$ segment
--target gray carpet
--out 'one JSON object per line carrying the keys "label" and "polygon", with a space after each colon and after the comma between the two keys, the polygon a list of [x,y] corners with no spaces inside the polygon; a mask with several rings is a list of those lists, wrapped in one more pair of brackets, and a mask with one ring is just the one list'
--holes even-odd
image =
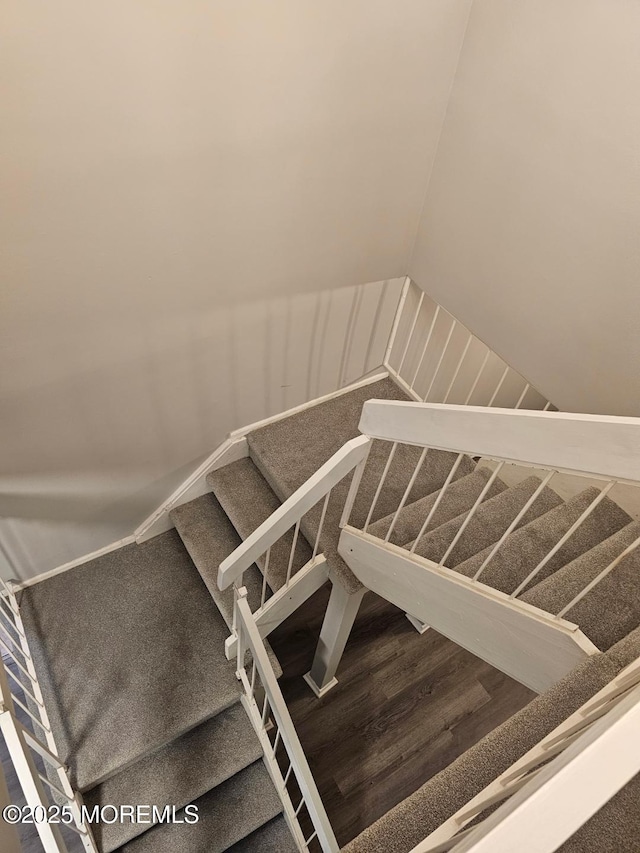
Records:
{"label": "gray carpet", "polygon": [[[247,439],[251,457],[279,499],[284,501],[348,440],[359,435],[358,427],[362,406],[367,399],[384,399],[405,400],[409,398],[389,379],[385,379],[346,394],[250,433]],[[327,559],[333,577],[350,591],[361,589],[360,583],[338,554],[339,522],[351,479],[350,474],[334,488],[328,506],[320,546]],[[419,448],[400,446],[389,469],[385,486],[372,518],[375,522],[397,508],[420,456]],[[374,442],[360,487],[358,499],[353,509],[351,523],[357,526],[364,522],[390,451],[390,443]],[[434,492],[442,486],[456,458],[456,454],[431,451],[415,483],[408,500],[409,504]],[[319,526],[321,507],[320,503],[304,517],[301,528],[309,542],[314,542]],[[465,459],[456,472],[457,479],[472,472],[475,466],[471,459]]]}
{"label": "gray carpet", "polygon": [[[637,591],[640,578],[640,551],[636,550],[626,557],[581,600],[565,614],[564,618],[579,625],[585,634],[603,651],[607,650],[640,624],[640,596]],[[640,522],[633,522],[586,553],[572,561],[524,594],[521,599],[554,615],[561,610],[636,539],[640,536]]]}
{"label": "gray carpet", "polygon": [[[262,750],[244,708],[240,704],[236,704],[118,774],[85,794],[84,799],[87,806],[124,805],[142,802],[149,806],[157,805],[161,811],[168,803],[180,809],[197,799],[260,758]],[[148,829],[149,825],[130,823],[98,824],[93,830],[103,853],[109,853]]]}
{"label": "gray carpet", "polygon": [[[530,477],[520,483],[481,503],[453,549],[447,558],[446,565],[452,569],[499,540],[541,483],[537,477]],[[444,556],[467,517],[466,512],[424,536],[415,548],[415,553],[437,562]],[[545,489],[529,509],[521,521],[520,526],[543,514],[561,502],[557,494],[549,489]]]}
{"label": "gray carpet", "polygon": [[[369,853],[374,850],[389,853],[407,853],[422,840],[484,788],[612,679],[633,657],[640,655],[640,632],[636,632],[622,648],[588,658],[572,672],[488,735],[409,797],[381,818],[344,848],[345,853]],[[607,819],[605,829],[591,825],[591,846],[580,848],[583,853],[598,853],[607,847],[598,847],[611,827]],[[630,814],[633,827],[637,827],[637,818]],[[633,848],[618,847],[620,851]]]}
{"label": "gray carpet", "polygon": [[[212,494],[206,494],[172,510],[170,514],[171,519],[197,569],[229,628],[232,626],[234,602],[233,589],[219,590],[217,583],[217,576],[220,563],[240,544],[241,540],[228,517],[216,499]],[[248,600],[253,612],[260,606],[262,583],[262,576],[258,567],[253,565],[244,573],[243,582],[248,592]]]}
{"label": "gray carpet", "polygon": [[[234,594],[232,585],[224,590],[220,590],[217,584],[217,576],[220,563],[240,544],[241,540],[228,517],[213,494],[206,494],[172,510],[170,516],[193,562],[230,630],[233,623]],[[252,565],[243,575],[242,581],[247,591],[247,598],[253,613],[260,607],[263,581],[262,573],[256,565]],[[265,647],[277,678],[282,675],[282,669],[267,640],[265,640]]]}
{"label": "gray carpet", "polygon": [[[590,488],[514,532],[501,547],[482,573],[481,582],[507,593],[511,593],[552,549],[587,508],[598,494],[598,489]],[[569,562],[587,552],[628,524],[632,520],[619,506],[608,498],[604,498],[570,538],[541,570],[532,583],[539,583]],[[491,549],[485,549],[462,564],[456,565],[456,570],[468,576],[473,576]]]}
{"label": "gray carpet", "polygon": [[[439,502],[424,532],[426,534],[449,521],[468,512],[480,495],[486,485],[491,473],[488,468],[479,468],[473,472],[451,483],[440,498],[442,490],[438,490],[405,506],[398,515],[388,541],[400,546],[413,542],[420,532],[434,505]],[[368,531],[371,535],[384,539],[397,515],[395,511],[369,526]],[[497,477],[491,485],[485,497],[487,501],[506,489],[506,485]]]}
{"label": "gray carpet", "polygon": [[[239,460],[207,475],[207,482],[241,539],[244,540],[278,509],[281,502],[262,475],[251,459],[247,457]],[[281,588],[286,580],[294,534],[293,528],[272,546],[269,559],[267,583],[274,592]],[[311,559],[312,550],[301,533],[297,539],[291,570],[292,576]],[[265,562],[265,554],[258,559],[260,569],[264,574]]]}
{"label": "gray carpet", "polygon": [[[166,824],[157,826],[120,848],[125,853],[222,853],[257,830],[281,813],[281,802],[263,763],[260,759],[192,803],[198,808],[199,818],[198,823]],[[178,820],[182,819],[184,815],[178,814]]]}
{"label": "gray carpet", "polygon": [[202,582],[176,532],[172,530],[141,545],[130,545],[26,589],[21,602],[22,614],[62,760],[69,764],[74,786],[85,791],[236,702],[240,693],[233,666],[223,655],[228,628]]}
{"label": "gray carpet", "polygon": [[229,853],[297,853],[298,848],[289,830],[284,817],[280,816],[274,819],[230,848]]}

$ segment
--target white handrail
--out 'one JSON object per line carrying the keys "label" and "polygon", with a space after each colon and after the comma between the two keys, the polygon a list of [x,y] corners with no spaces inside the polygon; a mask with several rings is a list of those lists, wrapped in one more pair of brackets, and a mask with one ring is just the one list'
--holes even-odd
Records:
{"label": "white handrail", "polygon": [[[236,599],[238,634],[238,668],[245,691],[245,706],[262,742],[268,767],[275,776],[278,783],[277,787],[285,808],[285,816],[290,824],[300,849],[305,851],[313,838],[317,838],[324,853],[338,853],[339,848],[285,701],[283,697],[246,597],[246,588],[241,588]],[[314,831],[306,841],[296,820],[304,804],[312,822]],[[286,785],[293,774],[303,797],[294,811]],[[277,745],[280,741],[285,748],[290,764],[286,777],[282,775],[276,760]],[[266,746],[266,723],[269,708],[277,728],[275,744]],[[265,692],[264,706],[261,713],[255,700],[256,672]],[[246,676],[244,651],[248,649],[254,662],[250,681]]]}
{"label": "white handrail", "polygon": [[218,572],[218,585],[220,589],[225,589],[240,578],[242,574],[295,524],[339,482],[356,467],[369,451],[371,440],[365,436],[360,436],[348,442],[323,465],[266,520],[220,564]]}
{"label": "white handrail", "polygon": [[364,403],[359,426],[362,433],[372,438],[456,452],[567,472],[609,478],[624,483],[640,482],[640,418],[529,410],[374,400]]}

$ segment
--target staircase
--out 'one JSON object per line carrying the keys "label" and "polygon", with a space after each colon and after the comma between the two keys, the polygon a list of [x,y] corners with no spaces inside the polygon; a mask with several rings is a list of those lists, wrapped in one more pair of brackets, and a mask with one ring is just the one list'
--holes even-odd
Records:
{"label": "staircase", "polygon": [[153,827],[153,815],[145,815],[149,823],[103,822],[92,827],[98,848],[103,851],[214,851],[255,849],[296,850],[282,816],[280,799],[261,760],[262,749],[241,704],[238,680],[223,651],[229,628],[210,598],[176,532],[168,532],[142,545],[131,545],[25,590],[21,603],[22,617],[52,725],[59,757],[68,765],[73,788],[80,791],[87,807],[139,805],[176,807],[178,821],[187,820],[184,807],[191,803],[198,807],[199,823],[168,823]]}
{"label": "staircase", "polygon": [[[543,695],[349,845],[348,850],[408,851],[607,682],[640,652],[640,588],[639,523],[603,490],[590,485],[565,500],[551,486],[552,474],[522,476],[515,484],[500,475],[502,462],[490,443],[501,438],[499,423],[487,445],[482,429],[468,448],[432,412],[463,407],[427,407],[434,419],[417,433],[436,437],[429,444],[371,425],[374,413],[408,405],[409,396],[388,378],[354,389],[248,433],[246,455],[207,474],[208,492],[171,510],[172,529],[142,544],[125,547],[23,590],[20,609],[60,759],[68,766],[71,782],[88,806],[139,804],[176,807],[178,823],[104,822],[92,828],[100,851],[212,853],[235,851],[339,850],[329,831],[320,837],[311,784],[305,801],[306,765],[290,735],[286,745],[290,769],[278,765],[277,747],[288,736],[275,680],[281,671],[266,638],[268,632],[329,578],[333,592],[309,683],[320,696],[335,684],[335,673],[362,595],[369,588],[406,610],[415,621],[434,628]],[[298,779],[303,797],[294,803],[286,788],[296,760],[304,765]],[[302,837],[295,810],[305,805],[309,815]],[[185,806],[196,805],[200,821],[190,824]],[[539,467],[544,460],[531,458],[526,464]]]}
{"label": "staircase", "polygon": [[[224,646],[234,622],[234,590],[220,590],[216,582],[219,565],[263,522],[299,484],[347,440],[357,434],[362,405],[366,399],[408,399],[393,382],[386,380],[363,387],[295,416],[286,446],[299,454],[295,460],[274,450],[283,421],[249,435],[250,455],[212,472],[207,478],[210,492],[171,511],[175,528],[140,545],[130,545],[25,589],[20,598],[20,612],[51,723],[59,758],[68,766],[71,784],[89,808],[135,804],[176,807],[177,821],[185,821],[187,804],[198,807],[198,823],[162,823],[104,822],[92,827],[99,851],[211,853],[299,849],[282,814],[282,802],[262,758],[264,750],[242,705],[235,663],[226,659]],[[297,537],[290,567],[292,532],[277,542],[267,567],[261,558],[243,575],[251,611],[276,591],[310,559],[312,549],[303,535]],[[328,559],[353,587],[361,587],[337,554],[338,529],[333,506],[326,518]],[[266,643],[275,675],[282,671]]]}

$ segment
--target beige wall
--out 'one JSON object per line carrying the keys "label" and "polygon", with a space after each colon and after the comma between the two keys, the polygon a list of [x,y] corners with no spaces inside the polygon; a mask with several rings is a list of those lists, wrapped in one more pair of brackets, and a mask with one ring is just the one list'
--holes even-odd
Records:
{"label": "beige wall", "polygon": [[[326,2],[234,0],[115,0],[99,4],[76,0],[8,0],[3,4],[0,52],[3,97],[0,161],[3,286],[0,404],[5,412],[0,483],[3,544],[16,573],[31,576],[129,533],[224,436],[227,430],[279,409],[337,379],[355,287],[405,274],[471,0],[330,0]],[[353,365],[380,362],[380,337],[371,350],[359,331],[349,350]],[[372,323],[379,293],[375,288],[362,297],[361,313]],[[318,360],[320,344],[324,353],[321,375],[303,373]],[[322,342],[308,338],[318,312]],[[337,293],[325,325],[331,288]]]}
{"label": "beige wall", "polygon": [[472,10],[410,269],[411,276],[562,409],[640,416],[640,2],[628,0],[475,0]]}
{"label": "beige wall", "polygon": [[122,330],[74,328],[51,352],[59,374],[5,394],[3,403],[8,427],[3,441],[4,465],[0,487],[0,572],[6,577],[31,577],[128,535],[224,440],[228,432],[340,388],[381,365],[403,279],[395,279],[366,285],[255,300],[232,306],[218,306],[144,323],[139,319]]}

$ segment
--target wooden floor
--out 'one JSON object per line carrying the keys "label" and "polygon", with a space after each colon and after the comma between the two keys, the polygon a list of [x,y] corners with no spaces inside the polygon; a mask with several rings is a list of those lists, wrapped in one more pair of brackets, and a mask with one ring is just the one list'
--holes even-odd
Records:
{"label": "wooden floor", "polygon": [[269,638],[285,672],[280,683],[340,846],[344,845],[533,698],[535,694],[434,631],[419,635],[400,610],[370,592],[365,597],[338,674],[339,684],[320,701],[315,698],[301,677],[309,668],[329,593],[323,588]]}
{"label": "wooden floor", "polygon": [[[365,597],[338,674],[339,683],[322,701],[315,698],[300,676],[309,670],[329,592],[323,588],[269,638],[285,670],[280,684],[341,847],[498,725],[526,704],[535,694],[430,629],[419,636],[399,609],[370,593]],[[24,800],[0,735],[0,758],[5,768],[11,801],[23,804]],[[20,827],[22,850],[29,853],[43,850],[33,826]],[[70,851],[81,850],[78,838],[64,832]]]}

